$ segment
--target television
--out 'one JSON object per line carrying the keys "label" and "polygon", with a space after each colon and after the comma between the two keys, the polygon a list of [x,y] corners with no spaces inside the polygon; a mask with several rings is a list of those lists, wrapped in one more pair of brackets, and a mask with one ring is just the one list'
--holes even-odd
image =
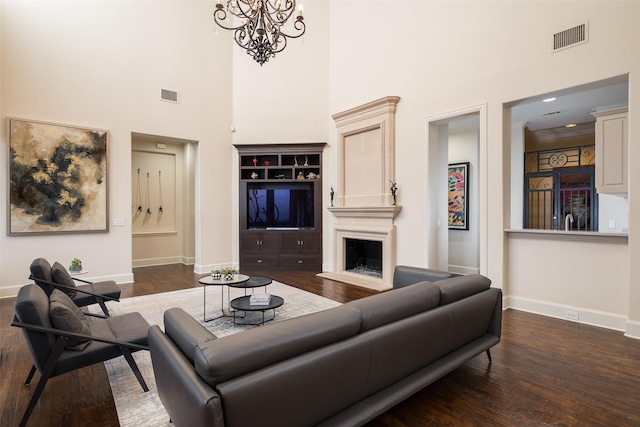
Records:
{"label": "television", "polygon": [[314,228],[314,188],[313,183],[252,183],[247,185],[247,228],[252,229],[303,229]]}

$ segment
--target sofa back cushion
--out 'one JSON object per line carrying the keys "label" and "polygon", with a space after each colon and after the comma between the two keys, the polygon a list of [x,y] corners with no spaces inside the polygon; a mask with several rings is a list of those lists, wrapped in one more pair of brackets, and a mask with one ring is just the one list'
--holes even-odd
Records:
{"label": "sofa back cushion", "polygon": [[347,303],[344,305],[356,307],[360,310],[362,318],[362,323],[360,332],[364,332],[398,320],[403,319],[434,308],[438,306],[440,301],[440,291],[438,287],[428,282],[423,282],[397,289]]}
{"label": "sofa back cushion", "polygon": [[395,267],[393,281],[393,288],[395,289],[407,286],[424,281],[434,282],[447,279],[453,276],[452,273],[438,270],[416,267],[399,265]]}
{"label": "sofa back cushion", "polygon": [[491,280],[484,276],[475,273],[474,275],[458,276],[438,282],[436,284],[440,290],[440,305],[445,305],[462,299],[486,290],[491,286]]}
{"label": "sofa back cushion", "polygon": [[493,288],[452,304],[448,304],[378,328],[365,333],[371,337],[372,346],[371,369],[367,385],[369,393],[374,393],[419,370],[470,342],[486,335],[494,312],[498,290]]}
{"label": "sofa back cushion", "polygon": [[287,320],[207,342],[199,345],[194,351],[194,363],[197,372],[206,382],[213,386],[225,381],[313,350],[358,334],[361,323],[360,311],[356,308],[344,305],[335,308]]}

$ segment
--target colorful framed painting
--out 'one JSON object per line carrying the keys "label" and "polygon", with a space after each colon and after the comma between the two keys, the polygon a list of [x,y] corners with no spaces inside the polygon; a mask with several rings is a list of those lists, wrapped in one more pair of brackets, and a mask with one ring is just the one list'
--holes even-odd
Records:
{"label": "colorful framed painting", "polygon": [[468,208],[469,204],[469,162],[449,164],[448,171],[448,225],[449,229],[469,230],[469,224]]}
{"label": "colorful framed painting", "polygon": [[94,129],[9,118],[7,124],[9,145],[7,235],[20,236],[41,234],[108,232],[107,150],[108,134],[106,130]]}

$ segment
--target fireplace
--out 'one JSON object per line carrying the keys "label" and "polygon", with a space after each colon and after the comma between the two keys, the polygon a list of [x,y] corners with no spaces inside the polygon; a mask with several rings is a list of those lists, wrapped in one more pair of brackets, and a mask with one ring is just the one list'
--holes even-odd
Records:
{"label": "fireplace", "polygon": [[345,271],[368,276],[382,278],[383,267],[382,256],[382,242],[378,241],[347,238],[345,240]]}
{"label": "fireplace", "polygon": [[337,166],[337,181],[335,191],[331,193],[332,203],[328,210],[334,215],[333,234],[333,263],[329,271],[323,272],[320,276],[382,291],[391,289],[396,261],[396,228],[394,220],[401,210],[401,206],[396,204],[395,183],[395,119],[396,105],[401,98],[394,96],[388,96],[334,115],[338,133]]}

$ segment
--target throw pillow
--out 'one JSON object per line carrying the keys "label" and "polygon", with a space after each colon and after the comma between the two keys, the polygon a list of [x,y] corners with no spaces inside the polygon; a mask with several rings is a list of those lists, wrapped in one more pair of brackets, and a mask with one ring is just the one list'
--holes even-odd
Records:
{"label": "throw pillow", "polygon": [[[75,287],[76,285],[75,281],[71,277],[67,269],[58,262],[54,262],[52,269],[52,274],[53,282],[59,284],[71,287]],[[71,289],[60,289],[64,292],[71,298],[75,297],[78,291]]]}
{"label": "throw pillow", "polygon": [[[49,317],[54,328],[87,335],[91,335],[91,333],[88,320],[80,308],[62,291],[55,289],[49,297]],[[70,337],[65,348],[69,350],[84,350],[90,343],[89,339],[74,337]]]}

